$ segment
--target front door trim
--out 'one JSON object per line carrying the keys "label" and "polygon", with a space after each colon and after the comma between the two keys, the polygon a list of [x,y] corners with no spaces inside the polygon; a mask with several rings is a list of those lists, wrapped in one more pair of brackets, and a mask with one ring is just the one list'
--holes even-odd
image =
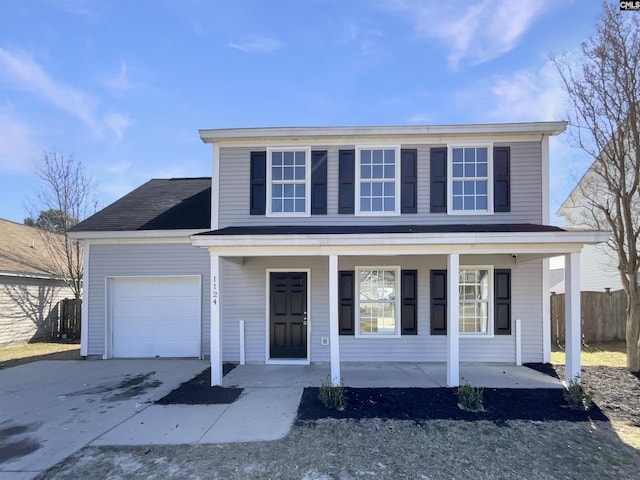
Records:
{"label": "front door trim", "polygon": [[[310,360],[311,331],[312,325],[311,296],[311,268],[267,268],[265,279],[265,364],[302,365],[310,365]],[[271,290],[270,273],[276,272],[306,273],[307,277],[307,351],[306,358],[302,359],[270,359],[270,296]]]}

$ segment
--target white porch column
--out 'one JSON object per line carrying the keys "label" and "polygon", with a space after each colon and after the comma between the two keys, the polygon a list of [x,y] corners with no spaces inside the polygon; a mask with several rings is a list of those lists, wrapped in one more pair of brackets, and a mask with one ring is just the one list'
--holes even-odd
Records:
{"label": "white porch column", "polygon": [[580,280],[580,253],[571,253],[565,255],[565,345],[566,359],[565,378],[567,382],[576,379],[580,382],[581,370],[581,361],[580,357],[581,349],[581,303]]}
{"label": "white porch column", "polygon": [[210,249],[211,263],[211,300],[210,331],[210,351],[211,373],[211,386],[222,385],[223,372],[222,355],[220,309],[220,298],[219,294],[220,284],[219,255],[215,254]]}
{"label": "white porch column", "polygon": [[331,381],[334,386],[340,385],[341,376],[340,373],[339,334],[339,318],[338,271],[338,255],[329,255],[329,299],[330,349]]}
{"label": "white porch column", "polygon": [[447,262],[447,384],[450,388],[459,386],[459,254],[449,254]]}

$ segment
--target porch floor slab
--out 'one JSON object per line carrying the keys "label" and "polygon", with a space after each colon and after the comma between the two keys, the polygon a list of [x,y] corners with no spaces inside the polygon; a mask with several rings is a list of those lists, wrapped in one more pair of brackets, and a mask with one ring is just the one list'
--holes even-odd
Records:
{"label": "porch floor slab", "polygon": [[[446,387],[446,363],[341,363],[341,373],[345,386],[359,388],[429,388]],[[275,365],[253,364],[239,365],[223,378],[223,386],[248,388],[263,387],[318,387],[328,379],[331,370],[328,363],[305,365]],[[526,367],[509,364],[461,363],[460,368],[461,383],[467,380],[472,386],[491,388],[563,388],[560,380]]]}

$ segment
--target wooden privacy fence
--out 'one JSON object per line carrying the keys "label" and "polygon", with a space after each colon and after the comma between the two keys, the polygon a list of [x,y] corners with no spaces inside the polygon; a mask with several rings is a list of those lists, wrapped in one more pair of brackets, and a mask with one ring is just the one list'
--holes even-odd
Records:
{"label": "wooden privacy fence", "polygon": [[[613,292],[581,292],[582,342],[587,344],[618,340],[625,340],[626,326],[626,307],[627,301],[624,289]],[[551,294],[551,330],[552,342],[561,344],[565,343],[565,294]]]}
{"label": "wooden privacy fence", "polygon": [[81,299],[64,299],[59,302],[59,311],[58,322],[54,329],[54,337],[58,338],[80,340],[81,322],[81,307],[82,303]]}

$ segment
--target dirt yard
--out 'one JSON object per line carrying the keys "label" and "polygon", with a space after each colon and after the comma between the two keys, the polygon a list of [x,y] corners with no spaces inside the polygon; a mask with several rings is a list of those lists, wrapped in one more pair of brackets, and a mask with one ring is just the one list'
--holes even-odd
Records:
{"label": "dirt yard", "polygon": [[[584,378],[594,393],[596,405],[608,420],[554,421],[496,419],[490,421],[366,418],[321,418],[311,421],[297,421],[287,437],[279,441],[235,444],[125,447],[86,447],[42,475],[42,479],[91,478],[126,479],[323,479],[380,479],[397,478],[420,479],[468,478],[479,479],[578,479],[637,478],[640,470],[640,444],[633,447],[633,441],[640,438],[640,380],[622,368],[606,367],[584,367]],[[556,366],[547,373],[562,375],[562,366]],[[546,408],[541,404],[532,408]],[[517,418],[533,418],[522,415]]]}

